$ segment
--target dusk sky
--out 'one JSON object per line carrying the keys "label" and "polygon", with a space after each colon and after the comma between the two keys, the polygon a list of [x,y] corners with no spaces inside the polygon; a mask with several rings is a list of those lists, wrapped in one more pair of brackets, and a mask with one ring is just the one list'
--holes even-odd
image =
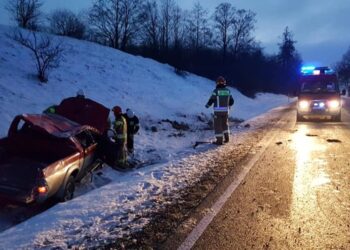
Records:
{"label": "dusk sky", "polygon": [[[284,28],[288,26],[294,35],[294,39],[297,40],[297,49],[300,52],[305,63],[314,63],[318,65],[331,65],[340,60],[343,54],[350,45],[350,0],[335,0],[331,1],[327,0],[297,0],[293,1],[287,0],[239,0],[234,1],[226,1],[238,8],[250,9],[257,14],[257,20],[256,29],[254,33],[257,39],[269,54],[277,51],[277,44],[280,40]],[[53,9],[58,8],[68,8],[76,12],[90,7],[94,0],[44,0],[44,11],[49,12]],[[0,14],[0,24],[11,24],[7,13],[3,7],[8,0],[0,0],[1,5]],[[211,13],[222,0],[211,0],[199,2]],[[190,9],[196,0],[177,0],[177,3],[184,9]]]}

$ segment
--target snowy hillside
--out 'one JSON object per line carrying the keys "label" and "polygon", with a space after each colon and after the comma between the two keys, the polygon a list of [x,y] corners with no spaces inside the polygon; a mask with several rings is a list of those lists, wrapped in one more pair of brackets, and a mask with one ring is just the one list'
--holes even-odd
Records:
{"label": "snowy hillside", "polygon": [[[211,110],[206,110],[204,106],[215,84],[211,81],[194,75],[182,77],[175,74],[173,68],[150,59],[132,56],[114,49],[97,45],[92,43],[66,38],[58,38],[64,41],[66,49],[65,56],[60,68],[54,69],[50,75],[48,84],[41,85],[35,78],[35,65],[29,51],[8,38],[6,34],[11,32],[8,27],[0,26],[0,114],[3,118],[0,127],[0,135],[5,135],[9,123],[16,114],[27,112],[32,113],[40,112],[48,106],[59,102],[64,98],[75,95],[77,89],[83,89],[88,97],[103,103],[107,108],[118,104],[123,108],[132,108],[142,118],[154,119],[177,118],[183,115],[197,115],[203,112],[210,115]],[[235,104],[232,116],[242,119],[250,118],[286,102],[286,97],[268,94],[259,96],[256,100],[249,99],[233,89]]]}
{"label": "snowy hillside", "polygon": [[[215,85],[207,79],[190,74],[184,77],[176,75],[173,68],[149,59],[134,56],[109,48],[78,40],[63,38],[66,49],[64,60],[59,68],[52,71],[47,84],[39,84],[35,77],[35,67],[29,51],[7,38],[6,33],[11,32],[9,27],[0,26],[0,118],[0,136],[4,137],[14,116],[20,113],[39,113],[50,105],[59,103],[62,99],[74,95],[78,89],[84,89],[86,96],[103,104],[108,107],[119,105],[123,108],[132,108],[140,119],[142,127],[140,133],[135,139],[136,157],[146,161],[150,159],[158,162],[158,164],[126,173],[119,173],[106,167],[103,174],[107,179],[101,188],[95,189],[98,185],[98,181],[82,188],[79,196],[69,202],[57,205],[45,212],[0,234],[0,248],[35,248],[46,247],[51,248],[60,247],[64,249],[70,246],[86,246],[84,241],[86,235],[93,238],[98,235],[99,242],[109,239],[111,229],[113,237],[123,235],[127,224],[137,221],[133,226],[134,230],[147,223],[147,219],[139,219],[141,214],[148,209],[154,209],[154,201],[161,192],[171,192],[184,187],[188,180],[197,178],[204,170],[208,159],[214,152],[194,152],[191,148],[191,144],[198,139],[210,139],[214,132],[205,130],[212,111],[204,107]],[[272,108],[289,103],[287,97],[269,94],[260,94],[255,100],[247,98],[236,90],[232,89],[235,104],[230,118],[248,119],[263,113]],[[176,121],[189,124],[189,131],[175,131],[168,121]]]}

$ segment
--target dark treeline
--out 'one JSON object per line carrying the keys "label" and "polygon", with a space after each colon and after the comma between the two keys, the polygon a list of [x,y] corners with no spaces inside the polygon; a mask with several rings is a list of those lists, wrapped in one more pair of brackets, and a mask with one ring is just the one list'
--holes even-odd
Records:
{"label": "dark treeline", "polygon": [[342,58],[336,65],[336,70],[338,74],[338,76],[341,82],[345,84],[349,89],[350,85],[350,46],[344,54],[343,54]]}
{"label": "dark treeline", "polygon": [[[92,7],[83,14],[77,15],[68,10],[57,10],[46,16],[47,30],[55,34],[68,36],[92,41],[130,53],[152,58],[175,67],[178,74],[183,74],[187,71],[215,80],[219,75],[224,76],[230,85],[237,88],[243,93],[251,97],[257,92],[267,92],[288,94],[293,93],[299,68],[301,63],[301,59],[295,48],[295,43],[291,31],[286,27],[278,44],[279,52],[275,55],[267,55],[254,36],[256,21],[256,14],[250,10],[238,9],[229,3],[220,3],[211,13],[207,10],[197,1],[190,10],[182,10],[174,0],[94,0]],[[34,29],[40,26],[39,9],[43,3],[39,0],[11,0],[8,8],[19,25],[24,28]],[[12,12],[19,6],[15,5],[27,3],[31,7],[36,6],[34,18],[23,22],[23,18],[18,17],[18,12]],[[30,24],[26,28],[25,23]]]}

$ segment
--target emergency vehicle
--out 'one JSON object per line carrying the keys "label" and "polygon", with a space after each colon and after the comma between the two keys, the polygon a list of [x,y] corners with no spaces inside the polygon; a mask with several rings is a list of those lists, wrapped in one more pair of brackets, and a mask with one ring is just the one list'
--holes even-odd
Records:
{"label": "emergency vehicle", "polygon": [[299,79],[299,87],[297,107],[297,121],[302,121],[310,119],[330,119],[337,122],[341,121],[341,110],[342,104],[341,99],[341,95],[336,74],[333,70],[327,67],[322,67],[306,66],[301,68],[301,73]]}

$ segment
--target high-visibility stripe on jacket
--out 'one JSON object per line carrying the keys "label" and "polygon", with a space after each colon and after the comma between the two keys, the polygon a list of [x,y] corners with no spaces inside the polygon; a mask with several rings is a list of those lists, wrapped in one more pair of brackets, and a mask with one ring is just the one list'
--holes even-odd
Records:
{"label": "high-visibility stripe on jacket", "polygon": [[211,96],[208,101],[207,106],[209,106],[213,105],[214,107],[214,112],[228,112],[231,105],[232,106],[234,103],[234,101],[230,91],[225,85],[218,85],[216,89],[213,92]]}
{"label": "high-visibility stripe on jacket", "polygon": [[116,143],[126,143],[127,135],[127,124],[125,118],[121,116],[117,116],[119,117],[116,117],[114,122],[113,123],[113,128],[115,132],[115,138]]}
{"label": "high-visibility stripe on jacket", "polygon": [[57,105],[53,105],[49,107],[42,112],[45,114],[55,114],[56,112]]}

